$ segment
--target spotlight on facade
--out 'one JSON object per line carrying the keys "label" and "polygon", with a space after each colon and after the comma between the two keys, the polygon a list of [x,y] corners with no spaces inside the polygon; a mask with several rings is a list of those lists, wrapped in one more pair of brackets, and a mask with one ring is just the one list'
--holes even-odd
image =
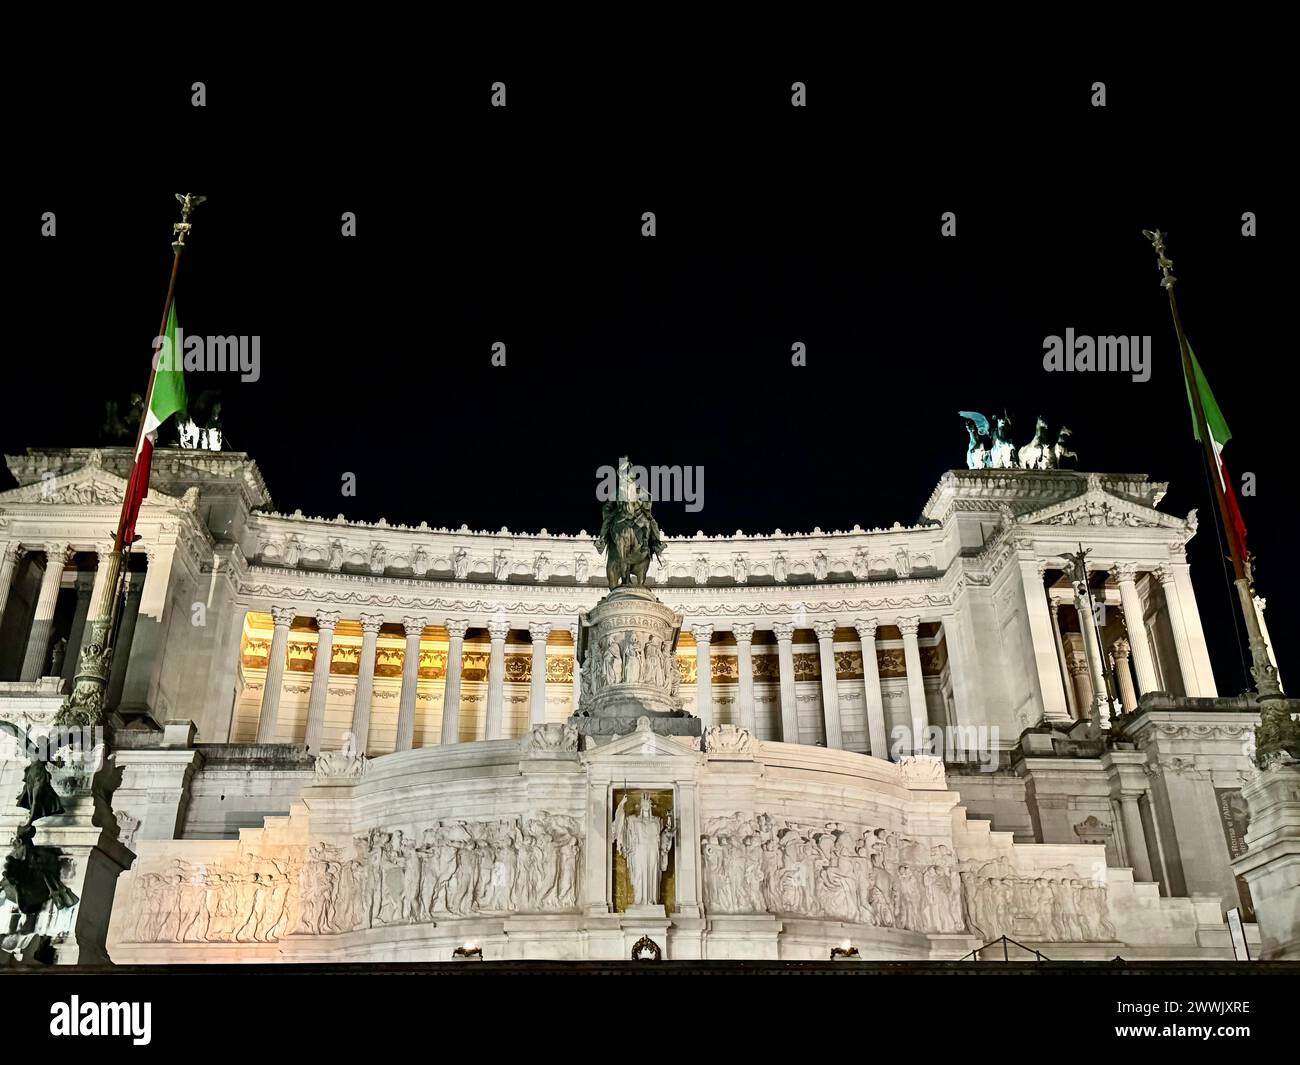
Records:
{"label": "spotlight on facade", "polygon": [[860,959],[860,955],[856,947],[853,946],[850,941],[845,940],[838,946],[832,948],[830,952],[830,960],[834,961],[841,960],[855,960]]}
{"label": "spotlight on facade", "polygon": [[471,942],[468,942],[463,945],[454,949],[452,953],[452,959],[456,961],[483,960],[483,953],[481,947]]}

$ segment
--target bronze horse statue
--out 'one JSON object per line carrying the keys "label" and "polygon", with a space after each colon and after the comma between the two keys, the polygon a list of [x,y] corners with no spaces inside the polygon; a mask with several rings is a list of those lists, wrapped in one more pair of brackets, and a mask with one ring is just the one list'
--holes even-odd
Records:
{"label": "bronze horse statue", "polygon": [[596,542],[596,551],[606,554],[606,569],[609,588],[615,588],[624,584],[644,585],[651,560],[662,555],[663,543],[659,527],[651,514],[649,501],[619,499],[606,502],[603,508],[602,527]]}

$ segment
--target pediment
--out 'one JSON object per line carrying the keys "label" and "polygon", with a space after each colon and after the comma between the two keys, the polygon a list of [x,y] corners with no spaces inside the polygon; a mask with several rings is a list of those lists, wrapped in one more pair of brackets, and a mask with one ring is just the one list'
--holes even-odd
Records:
{"label": "pediment", "polygon": [[584,752],[584,760],[597,763],[628,758],[663,757],[668,758],[699,758],[699,738],[661,735],[649,730],[639,730],[630,734],[616,737]]}
{"label": "pediment", "polygon": [[1180,519],[1111,493],[1094,483],[1085,492],[1018,517],[1017,525],[1050,525],[1124,528],[1161,528],[1184,532],[1190,527],[1194,528],[1194,519],[1188,520]]}
{"label": "pediment", "polygon": [[[122,506],[128,481],[97,464],[92,463],[70,472],[38,481],[0,493],[0,505],[25,503],[72,506]],[[151,487],[142,506],[168,508],[183,505],[186,501]]]}

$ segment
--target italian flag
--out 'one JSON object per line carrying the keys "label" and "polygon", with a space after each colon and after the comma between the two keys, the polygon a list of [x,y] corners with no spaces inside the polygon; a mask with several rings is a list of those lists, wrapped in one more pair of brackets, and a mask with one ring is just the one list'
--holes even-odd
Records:
{"label": "italian flag", "polygon": [[[1246,545],[1246,530],[1228,471],[1223,459],[1223,449],[1231,437],[1231,433],[1189,343],[1188,351],[1197,389],[1210,433],[1217,466],[1217,472],[1223,491],[1230,527],[1228,534],[1234,537],[1241,559],[1247,558]],[[1191,407],[1194,433],[1197,442],[1202,439],[1195,413],[1191,390],[1193,382],[1185,382],[1187,386],[1189,407]]]}
{"label": "italian flag", "polygon": [[176,344],[177,322],[176,308],[174,300],[169,309],[163,341],[155,357],[157,364],[145,409],[143,427],[128,483],[122,519],[122,538],[118,548],[131,544],[135,539],[135,525],[143,499],[147,496],[152,455],[159,428],[171,415],[185,412],[187,403],[181,354]]}

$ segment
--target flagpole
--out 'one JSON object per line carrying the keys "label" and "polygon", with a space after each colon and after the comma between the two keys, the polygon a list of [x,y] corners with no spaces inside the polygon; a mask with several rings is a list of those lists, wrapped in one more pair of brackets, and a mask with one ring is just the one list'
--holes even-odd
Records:
{"label": "flagpole", "polygon": [[1176,280],[1172,273],[1172,262],[1165,254],[1164,233],[1157,230],[1143,232],[1154,245],[1162,275],[1161,285],[1166,289],[1179,346],[1184,375],[1191,398],[1194,417],[1210,472],[1210,480],[1227,538],[1241,611],[1246,625],[1256,691],[1261,701],[1285,698],[1268,655],[1250,587],[1250,572],[1247,560],[1243,557],[1228,508],[1224,488],[1219,473],[1219,464],[1193,365],[1188,342],[1184,333],[1174,291]]}
{"label": "flagpole", "polygon": [[[95,726],[102,725],[118,622],[124,597],[125,581],[132,544],[124,536],[131,517],[133,493],[130,484],[125,492],[111,551],[104,563],[106,570],[101,583],[100,601],[91,604],[93,615],[89,637],[83,642],[72,688],[56,716],[56,724],[63,726]],[[177,277],[185,239],[191,230],[190,214],[206,197],[190,194],[176,194],[182,206],[182,220],[174,224],[173,259],[158,337],[165,336],[167,323],[174,300]],[[159,362],[157,352],[153,358],[132,457],[132,475],[142,447]]]}

